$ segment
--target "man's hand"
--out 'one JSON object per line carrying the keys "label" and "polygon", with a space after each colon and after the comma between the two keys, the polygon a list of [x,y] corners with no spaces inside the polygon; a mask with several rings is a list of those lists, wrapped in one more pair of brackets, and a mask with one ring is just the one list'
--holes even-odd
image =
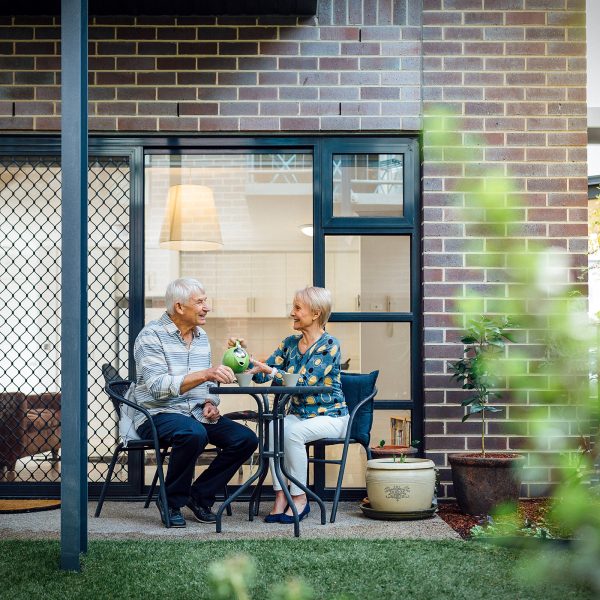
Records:
{"label": "man's hand", "polygon": [[235,376],[232,369],[230,367],[223,365],[217,365],[219,366],[214,366],[206,370],[207,380],[210,381],[226,384],[235,382]]}
{"label": "man's hand", "polygon": [[220,415],[218,407],[213,404],[209,401],[206,401],[203,407],[203,416],[210,421],[214,421],[218,419]]}

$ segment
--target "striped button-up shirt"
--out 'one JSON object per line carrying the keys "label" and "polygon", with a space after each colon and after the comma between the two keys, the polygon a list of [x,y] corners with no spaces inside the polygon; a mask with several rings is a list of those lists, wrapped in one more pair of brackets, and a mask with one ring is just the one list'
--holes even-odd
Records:
{"label": "striped button-up shirt", "polygon": [[[207,334],[201,327],[194,327],[192,340],[188,348],[179,330],[166,312],[159,319],[148,323],[138,335],[134,347],[137,377],[135,387],[129,394],[130,399],[147,409],[151,415],[162,413],[177,413],[191,416],[204,423],[210,423],[203,415],[203,405],[208,400],[218,406],[219,398],[208,393],[209,382],[197,386],[182,394],[180,390],[183,379],[191,372],[207,369],[211,367],[211,350]],[[134,422],[136,429],[147,419],[141,412],[136,411]]]}

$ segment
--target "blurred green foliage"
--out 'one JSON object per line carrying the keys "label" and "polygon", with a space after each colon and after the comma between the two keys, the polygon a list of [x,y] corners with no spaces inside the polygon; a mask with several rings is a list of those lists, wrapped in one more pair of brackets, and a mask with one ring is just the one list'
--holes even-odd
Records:
{"label": "blurred green foliage", "polygon": [[465,226],[471,234],[484,239],[483,250],[477,250],[479,263],[502,284],[496,297],[483,297],[477,292],[456,300],[459,310],[459,327],[480,315],[502,315],[519,324],[518,341],[508,351],[490,356],[486,367],[505,379],[509,396],[519,401],[522,418],[526,418],[530,441],[529,468],[543,468],[556,482],[553,493],[552,517],[573,531],[574,543],[563,550],[560,558],[540,552],[538,561],[529,561],[525,570],[531,577],[556,579],[574,577],[600,591],[600,516],[597,481],[594,462],[597,445],[598,401],[597,379],[598,325],[590,320],[587,313],[586,288],[578,282],[577,269],[570,264],[569,250],[564,247],[553,247],[550,241],[529,234],[527,219],[527,200],[515,187],[505,165],[491,166],[479,164],[479,176],[469,176],[480,159],[485,141],[472,134],[462,134],[456,117],[447,112],[439,112],[425,117],[424,153],[447,163],[460,164],[463,176],[456,180],[457,202],[462,208]]}

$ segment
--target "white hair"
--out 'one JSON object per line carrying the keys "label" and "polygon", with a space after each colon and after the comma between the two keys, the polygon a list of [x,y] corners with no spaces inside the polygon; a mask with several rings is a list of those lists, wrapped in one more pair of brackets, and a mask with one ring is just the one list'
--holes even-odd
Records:
{"label": "white hair", "polygon": [[179,278],[169,283],[166,289],[165,296],[166,311],[171,316],[174,312],[175,304],[180,303],[184,303],[188,301],[194,293],[204,294],[205,292],[204,286],[198,280],[191,278]]}
{"label": "white hair", "polygon": [[321,287],[310,286],[296,291],[294,296],[294,300],[299,300],[305,304],[313,312],[319,312],[318,323],[320,327],[324,327],[328,320],[332,309],[332,298],[329,290]]}

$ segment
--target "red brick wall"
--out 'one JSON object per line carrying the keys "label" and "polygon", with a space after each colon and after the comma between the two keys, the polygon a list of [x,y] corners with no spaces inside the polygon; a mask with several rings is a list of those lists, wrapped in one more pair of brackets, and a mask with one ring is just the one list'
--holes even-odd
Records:
{"label": "red brick wall", "polygon": [[[490,297],[488,310],[494,312],[494,297],[507,291],[496,272],[480,266],[482,251],[495,247],[462,218],[463,195],[455,189],[458,179],[481,176],[489,164],[500,165],[522,195],[525,204],[513,234],[525,245],[529,239],[545,239],[570,255],[574,269],[586,263],[585,0],[320,0],[318,16],[306,19],[286,17],[96,17],[89,28],[90,51],[89,125],[92,132],[332,131],[407,131],[420,129],[423,107],[445,105],[460,114],[457,145],[474,147],[473,163],[448,163],[434,148],[424,148],[423,203],[426,441],[428,453],[441,466],[447,483],[447,452],[475,448],[479,438],[475,423],[461,423],[460,392],[448,384],[447,361],[459,357],[455,299],[476,290]],[[0,130],[5,132],[58,131],[60,125],[59,24],[51,17],[0,18]],[[515,399],[490,425],[490,449],[520,448],[530,431],[525,418],[529,398]],[[539,493],[552,474],[543,469],[525,492]]]}
{"label": "red brick wall", "polygon": [[[164,131],[183,132],[214,131],[417,130],[420,126],[420,1],[377,0],[348,3],[322,0],[316,18],[268,17],[93,17],[89,30],[89,97],[90,131]],[[58,41],[61,33],[56,18],[13,17],[0,21],[0,131],[59,130],[60,99]]]}
{"label": "red brick wall", "polygon": [[[438,148],[425,147],[423,208],[424,264],[426,438],[430,456],[440,465],[447,465],[447,452],[480,448],[479,422],[462,423],[462,391],[448,387],[447,362],[462,356],[457,326],[465,322],[457,313],[456,300],[477,292],[486,297],[486,311],[498,314],[507,291],[502,272],[481,266],[483,251],[502,251],[505,241],[487,238],[464,217],[465,198],[458,185],[467,178],[481,178],[490,167],[499,167],[517,192],[521,208],[507,234],[524,249],[532,242],[541,240],[569,255],[572,266],[571,281],[575,281],[581,267],[587,266],[587,225],[585,0],[424,0],[423,25],[423,99],[425,108],[446,106],[459,116],[453,143],[460,148],[470,148],[471,162],[460,164],[452,159],[452,147],[444,157]],[[527,419],[532,399],[525,394],[511,398],[506,393],[502,400],[506,409],[489,423],[487,447],[491,450],[521,450],[531,430]],[[543,493],[552,477],[550,468],[530,469],[531,481],[522,491],[532,495]],[[546,412],[546,416],[560,420],[560,416]],[[444,480],[449,480],[448,469],[443,469]]]}

